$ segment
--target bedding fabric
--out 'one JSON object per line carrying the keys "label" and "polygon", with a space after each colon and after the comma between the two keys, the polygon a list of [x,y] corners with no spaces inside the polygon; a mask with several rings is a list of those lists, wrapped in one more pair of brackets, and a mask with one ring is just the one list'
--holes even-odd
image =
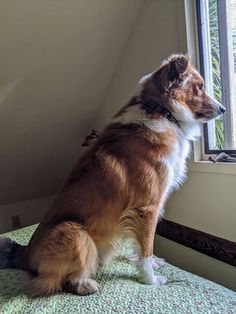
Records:
{"label": "bedding fabric", "polygon": [[[98,271],[96,278],[101,287],[100,291],[94,295],[86,296],[80,296],[67,293],[61,293],[53,296],[41,298],[30,298],[24,291],[22,281],[27,276],[25,272],[18,270],[0,270],[0,313],[25,313],[43,314],[50,313],[79,313],[83,314],[100,313],[161,313],[165,314],[174,313],[180,314],[195,313],[193,314],[203,313],[236,314],[236,293],[217,284],[182,270],[169,264],[167,264],[157,272],[160,274],[165,275],[169,278],[168,284],[161,287],[149,286],[138,283],[135,276],[136,272],[135,266],[122,257],[118,257],[112,262]],[[35,225],[5,234],[4,236],[8,236],[22,244],[26,244],[36,227]],[[120,255],[128,253],[128,249],[120,248]]]}

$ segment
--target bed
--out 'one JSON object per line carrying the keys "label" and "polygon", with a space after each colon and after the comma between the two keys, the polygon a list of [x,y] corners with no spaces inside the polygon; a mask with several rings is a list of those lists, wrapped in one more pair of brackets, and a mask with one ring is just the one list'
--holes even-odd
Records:
{"label": "bed", "polygon": [[[79,296],[67,293],[61,293],[53,296],[41,298],[30,298],[24,291],[22,282],[26,275],[25,272],[18,270],[0,270],[0,313],[8,314],[15,313],[19,314],[33,313],[37,314],[56,313],[79,313],[83,314],[102,313],[161,313],[165,314],[174,313],[180,314],[195,313],[193,314],[203,313],[236,314],[236,293],[217,284],[182,270],[169,264],[167,264],[157,272],[160,274],[168,276],[169,280],[168,284],[160,288],[153,286],[149,286],[138,283],[135,278],[136,270],[135,266],[125,258],[119,256],[112,262],[98,271],[96,278],[101,286],[101,290],[96,294],[88,296]],[[22,244],[26,244],[36,227],[36,225],[10,232],[4,235],[9,237],[17,241]],[[122,255],[127,254],[128,248],[121,247],[118,255]]]}

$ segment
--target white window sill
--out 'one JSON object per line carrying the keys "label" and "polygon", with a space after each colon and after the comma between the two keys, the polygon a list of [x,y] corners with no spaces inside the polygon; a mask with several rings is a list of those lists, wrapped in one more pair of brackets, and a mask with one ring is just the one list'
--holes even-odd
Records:
{"label": "white window sill", "polygon": [[208,161],[201,160],[197,161],[195,161],[191,160],[189,163],[189,171],[192,172],[211,173],[219,174],[236,175],[236,163],[222,163],[224,162],[215,163]]}

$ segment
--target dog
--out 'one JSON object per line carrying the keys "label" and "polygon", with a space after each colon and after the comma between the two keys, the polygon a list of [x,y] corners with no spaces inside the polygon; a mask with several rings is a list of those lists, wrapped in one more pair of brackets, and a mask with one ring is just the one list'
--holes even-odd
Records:
{"label": "dog", "polygon": [[0,240],[0,268],[18,268],[30,271],[32,276],[28,284],[29,291],[36,296],[48,295],[62,291],[72,292],[81,295],[92,294],[99,289],[98,283],[92,278],[99,264],[105,264],[114,250],[114,244],[117,239],[130,239],[135,243],[138,255],[138,279],[141,283],[158,286],[166,283],[168,278],[154,274],[154,270],[163,265],[164,261],[153,257],[153,244],[157,221],[162,216],[165,202],[172,191],[180,186],[186,177],[186,161],[190,152],[190,143],[200,136],[200,124],[213,119],[225,111],[224,107],[207,94],[202,76],[191,66],[188,56],[183,55],[172,55],[164,61],[158,69],[140,80],[140,90],[113,118],[95,140],[91,142],[68,176],[58,193],[52,206],[36,230],[27,246],[22,246],[6,238]]}

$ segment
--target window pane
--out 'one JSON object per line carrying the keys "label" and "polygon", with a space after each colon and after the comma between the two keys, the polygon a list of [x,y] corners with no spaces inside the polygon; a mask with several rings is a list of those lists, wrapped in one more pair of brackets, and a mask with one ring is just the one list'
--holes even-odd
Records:
{"label": "window pane", "polygon": [[[218,21],[217,0],[209,0],[209,17],[210,39],[210,46],[211,44],[210,51],[211,55],[212,85],[212,96],[222,103],[221,83],[220,60],[219,36]],[[208,129],[209,135],[208,134],[209,144],[209,149],[224,149],[224,136],[223,117],[221,116],[214,121],[209,123]]]}
{"label": "window pane", "polygon": [[230,6],[231,20],[231,26],[232,46],[232,65],[231,63],[232,71],[232,92],[231,105],[232,125],[232,149],[236,149],[236,0],[231,0]]}
{"label": "window pane", "polygon": [[203,49],[207,51],[209,55],[206,61],[205,57],[205,65],[208,69],[205,73],[206,79],[208,82],[208,91],[219,101],[226,107],[226,111],[225,115],[220,117],[212,122],[208,123],[208,146],[210,150],[236,150],[236,0],[204,0],[205,18],[205,32],[208,34],[204,36],[208,38],[203,45]]}

